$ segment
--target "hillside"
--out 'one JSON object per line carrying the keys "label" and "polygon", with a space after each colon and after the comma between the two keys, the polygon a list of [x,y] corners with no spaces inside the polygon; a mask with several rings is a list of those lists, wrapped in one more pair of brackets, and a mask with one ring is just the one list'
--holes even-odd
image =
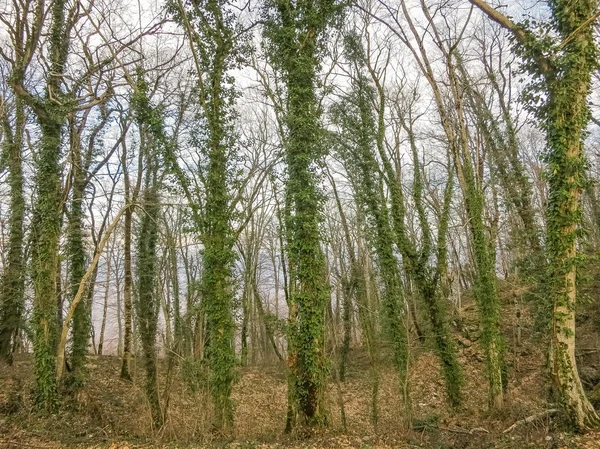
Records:
{"label": "hillside", "polygon": [[[461,331],[455,330],[455,336],[460,343],[460,357],[466,380],[463,409],[450,414],[444,400],[443,385],[435,356],[422,345],[414,344],[411,377],[413,413],[413,429],[405,430],[402,419],[403,413],[397,377],[389,365],[382,366],[379,394],[379,424],[376,432],[370,420],[372,373],[366,352],[360,348],[353,349],[350,355],[346,382],[338,384],[332,377],[329,382],[330,428],[322,433],[290,436],[283,433],[286,408],[286,380],[284,367],[277,365],[238,368],[239,379],[233,393],[235,408],[235,436],[229,440],[210,432],[209,399],[200,378],[194,376],[188,364],[178,364],[171,374],[168,422],[160,434],[154,434],[150,426],[150,415],[143,392],[143,369],[134,365],[135,379],[133,384],[119,380],[120,359],[112,356],[88,356],[89,378],[84,389],[72,404],[65,404],[57,415],[41,416],[31,410],[32,357],[20,354],[11,368],[0,371],[0,447],[8,449],[25,448],[104,448],[116,449],[218,447],[237,448],[453,448],[457,449],[508,448],[600,448],[600,432],[580,436],[565,433],[560,420],[542,416],[530,422],[518,422],[554,408],[548,401],[547,381],[543,378],[545,354],[532,331],[532,321],[525,306],[518,321],[515,305],[507,300],[504,307],[503,332],[507,341],[509,357],[508,404],[501,413],[489,413],[487,406],[487,390],[482,351],[477,340],[476,312],[474,306],[467,306],[459,318]],[[598,334],[594,315],[583,310],[579,332],[581,372],[587,387],[598,377]],[[167,363],[162,359],[160,367],[160,388],[163,393],[167,382]],[[348,429],[342,429],[340,405],[342,401]],[[520,321],[522,344],[517,346],[517,325]],[[506,431],[516,423],[514,430]]]}

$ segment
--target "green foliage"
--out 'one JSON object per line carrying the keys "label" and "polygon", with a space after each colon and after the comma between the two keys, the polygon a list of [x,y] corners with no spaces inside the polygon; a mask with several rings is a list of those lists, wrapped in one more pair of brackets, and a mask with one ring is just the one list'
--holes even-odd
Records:
{"label": "green foliage", "polygon": [[23,253],[25,202],[23,190],[24,181],[22,164],[23,136],[26,119],[23,101],[17,98],[15,102],[15,112],[14,129],[7,118],[2,121],[2,129],[4,136],[2,144],[2,152],[5,157],[8,168],[8,183],[10,187],[10,206],[8,252],[6,259],[6,266],[3,271],[0,280],[0,358],[10,364],[12,360],[13,341],[22,325],[21,321],[24,307],[24,283],[25,279]]}
{"label": "green foliage", "polygon": [[320,226],[322,205],[322,195],[318,186],[319,178],[317,169],[326,151],[320,119],[321,110],[316,96],[318,68],[330,26],[340,17],[341,5],[335,0],[319,0],[315,2],[277,0],[267,2],[263,11],[265,24],[264,33],[269,58],[281,77],[286,90],[283,118],[286,134],[284,141],[287,170],[285,224],[291,289],[289,299],[290,316],[288,328],[288,348],[290,369],[288,431],[294,426],[296,412],[300,415],[301,423],[311,426],[322,426],[326,424],[326,416],[324,391],[327,368],[324,351],[324,312],[329,296],[325,259],[321,246]]}
{"label": "green foliage", "polygon": [[593,24],[597,16],[598,0],[584,0],[576,2],[565,0],[552,0],[548,2],[552,19],[547,24],[526,23],[520,26],[526,30],[526,38],[515,43],[515,51],[523,58],[522,70],[530,74],[533,79],[526,92],[525,101],[534,112],[546,134],[546,150],[543,159],[546,164],[546,177],[549,189],[547,209],[547,231],[546,238],[548,301],[544,310],[552,309],[552,339],[551,348],[552,374],[559,400],[575,426],[579,428],[598,423],[598,417],[585,397],[569,347],[574,344],[574,322],[576,291],[576,269],[579,259],[577,255],[577,242],[582,215],[580,196],[587,183],[586,176],[587,164],[583,150],[583,141],[590,116],[588,97],[591,87],[591,73],[598,68],[598,49],[595,41]]}
{"label": "green foliage", "polygon": [[160,204],[159,191],[161,182],[159,176],[159,157],[161,145],[165,144],[164,128],[160,109],[153,107],[148,96],[147,87],[142,71],[138,68],[138,78],[131,101],[132,108],[135,113],[140,135],[145,136],[142,140],[145,144],[140,149],[144,159],[144,188],[140,204],[141,212],[137,243],[136,275],[137,279],[137,294],[134,302],[138,328],[143,350],[143,362],[146,373],[145,394],[149,402],[155,429],[160,429],[164,422],[164,415],[160,406],[157,379],[157,368],[156,337],[160,304],[156,291],[158,229],[158,220],[160,212]]}
{"label": "green foliage", "polygon": [[[235,363],[233,305],[232,265],[235,260],[230,191],[232,179],[231,161],[237,147],[237,137],[232,126],[236,117],[233,107],[237,94],[228,71],[236,67],[243,58],[245,42],[235,21],[229,2],[221,0],[200,0],[187,5],[174,1],[169,3],[169,10],[177,22],[184,28],[191,43],[196,63],[197,91],[201,113],[198,118],[204,126],[195,133],[195,144],[205,157],[205,195],[202,215],[195,214],[196,225],[201,234],[204,246],[202,279],[200,287],[206,319],[206,356],[210,370],[209,384],[215,410],[215,425],[218,430],[231,431],[233,426],[233,411],[230,397],[235,379]],[[180,181],[185,189],[185,182],[180,175]]]}

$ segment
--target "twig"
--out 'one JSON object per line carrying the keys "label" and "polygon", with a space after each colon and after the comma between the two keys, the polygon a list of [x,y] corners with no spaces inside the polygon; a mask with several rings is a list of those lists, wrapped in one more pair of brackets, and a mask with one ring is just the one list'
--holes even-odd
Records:
{"label": "twig", "polygon": [[512,425],[503,431],[503,435],[511,432],[520,425],[525,424],[531,423],[543,417],[555,414],[560,411],[557,409],[549,409],[542,412],[537,413],[516,422]]}
{"label": "twig", "polygon": [[10,440],[0,439],[0,443],[2,444],[6,444],[9,446],[3,446],[1,447],[6,447],[8,449],[15,448],[13,449],[22,448],[45,449],[47,448],[47,446],[35,444],[26,443],[21,440],[18,441],[14,440]]}
{"label": "twig", "polygon": [[[434,426],[433,425],[426,424],[422,426],[423,430],[429,428],[433,429],[437,429],[450,432],[462,434],[472,435],[476,433],[485,433],[489,434],[490,432],[486,429],[482,427],[477,427],[470,429],[471,430],[455,426],[451,427]],[[416,427],[419,428],[421,427]]]}

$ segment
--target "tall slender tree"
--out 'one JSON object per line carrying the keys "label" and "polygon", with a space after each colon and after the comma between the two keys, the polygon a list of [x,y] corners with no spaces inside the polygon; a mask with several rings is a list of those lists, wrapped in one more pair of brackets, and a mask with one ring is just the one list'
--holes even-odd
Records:
{"label": "tall slender tree", "polygon": [[[124,317],[123,354],[121,367],[120,378],[127,380],[131,380],[130,367],[130,363],[132,351],[133,329],[133,303],[132,298],[133,284],[132,261],[132,248],[133,208],[128,208],[125,212],[124,220],[123,241],[124,263],[123,299]],[[124,193],[125,201],[132,204],[136,202],[138,197],[141,184],[141,174],[138,173],[137,182],[132,186],[128,166],[127,153],[128,145],[125,139],[122,139],[121,144],[122,148],[121,159],[121,166],[123,167],[124,189]],[[122,133],[126,134],[128,126],[122,124]],[[143,156],[140,152],[138,166],[142,164]]]}
{"label": "tall slender tree", "polygon": [[[232,200],[229,190],[232,175],[228,167],[236,146],[236,136],[233,128],[235,113],[232,107],[237,92],[227,72],[234,67],[240,54],[240,44],[241,36],[236,28],[235,17],[227,0],[196,0],[186,6],[180,1],[172,3],[171,10],[177,21],[184,29],[189,40],[197,73],[198,101],[201,111],[198,117],[206,123],[205,136],[199,139],[199,149],[206,158],[205,193],[202,217],[196,212],[194,216],[204,245],[202,279],[201,283],[202,303],[206,318],[206,356],[210,369],[210,389],[214,406],[214,423],[217,430],[230,432],[233,425],[233,411],[230,397],[234,380],[235,351],[234,347],[233,294],[231,271],[235,255],[233,251],[234,237],[232,227]],[[196,204],[200,203],[197,198],[192,199],[188,192],[188,198]]]}
{"label": "tall slender tree", "polygon": [[[529,87],[530,103],[536,113],[545,132],[547,149],[544,157],[547,167],[549,194],[547,210],[547,233],[548,279],[551,288],[552,310],[552,330],[550,348],[550,369],[557,395],[568,416],[576,427],[582,429],[600,424],[600,419],[585,394],[578,374],[575,356],[575,328],[577,236],[581,220],[580,196],[586,181],[586,164],[583,149],[583,140],[590,117],[588,98],[591,88],[591,74],[597,67],[598,51],[594,34],[594,25],[598,18],[598,0],[571,1],[567,0],[549,0],[550,21],[539,30],[514,22],[482,0],[469,0],[491,19],[510,31],[515,41],[515,50],[523,58],[524,68],[533,76],[533,84]],[[552,39],[545,38],[550,30],[556,37]]]}
{"label": "tall slender tree", "polygon": [[157,293],[157,281],[158,259],[157,250],[159,231],[160,196],[159,196],[162,177],[159,162],[160,146],[164,144],[164,134],[160,109],[151,104],[147,85],[142,69],[138,69],[136,89],[132,96],[132,108],[136,114],[140,137],[140,151],[143,156],[143,189],[140,201],[141,216],[137,239],[136,275],[137,281],[137,294],[134,302],[138,327],[143,353],[143,362],[146,373],[146,396],[150,405],[154,428],[158,430],[164,425],[164,412],[160,406],[157,376],[157,359],[156,340],[160,302]]}
{"label": "tall slender tree", "polygon": [[[76,16],[68,13],[66,0],[58,0],[52,3],[49,13],[50,19],[48,57],[50,66],[45,81],[45,91],[42,97],[30,93],[23,85],[23,73],[17,74],[13,77],[13,88],[24,100],[33,111],[41,128],[41,139],[36,161],[35,185],[37,194],[33,210],[32,243],[32,258],[31,263],[34,297],[33,317],[35,372],[36,383],[35,388],[37,404],[46,409],[52,409],[57,405],[56,369],[57,317],[57,290],[56,285],[58,265],[58,256],[62,206],[61,171],[60,160],[62,153],[62,129],[73,102],[63,94],[63,80],[69,47],[71,30]],[[42,20],[46,12],[43,0],[35,10],[36,20]]]}
{"label": "tall slender tree", "polygon": [[[70,153],[71,163],[71,199],[68,213],[67,234],[67,252],[69,263],[69,297],[73,298],[77,293],[80,282],[86,270],[86,253],[84,245],[83,231],[85,179],[86,173],[81,148],[81,136],[73,117],[70,121],[70,143],[71,149]],[[77,305],[73,319],[72,338],[72,352],[71,365],[73,376],[70,377],[74,382],[74,386],[81,385],[83,380],[84,362],[88,347],[90,331],[91,310],[84,300]]]}
{"label": "tall slender tree", "polygon": [[0,279],[0,360],[12,365],[12,355],[15,341],[20,328],[24,306],[24,282],[25,284],[23,245],[24,235],[25,201],[23,189],[24,182],[22,161],[23,155],[23,138],[27,116],[24,104],[21,98],[15,95],[13,102],[14,117],[11,121],[7,99],[2,99],[0,117],[3,134],[2,155],[7,162],[9,178],[10,196],[9,237],[7,263]]}
{"label": "tall slender tree", "polygon": [[340,16],[340,7],[335,0],[319,0],[312,2],[281,0],[267,2],[265,9],[265,36],[268,42],[270,59],[280,74],[286,90],[284,117],[285,133],[284,142],[287,171],[285,224],[286,228],[290,283],[294,285],[290,290],[290,316],[288,332],[288,349],[291,355],[290,371],[291,375],[287,429],[292,430],[299,416],[300,423],[310,427],[326,425],[326,414],[324,390],[326,369],[324,347],[324,328],[325,306],[329,298],[329,287],[326,276],[326,263],[322,248],[319,226],[322,208],[316,167],[325,153],[322,128],[320,122],[321,109],[316,93],[318,82],[318,71],[326,37],[334,20]]}

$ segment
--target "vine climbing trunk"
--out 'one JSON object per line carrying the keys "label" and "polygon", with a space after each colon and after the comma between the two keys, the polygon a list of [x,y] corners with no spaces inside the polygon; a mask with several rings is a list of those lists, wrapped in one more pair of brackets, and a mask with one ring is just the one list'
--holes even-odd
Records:
{"label": "vine climbing trunk", "polygon": [[[67,251],[69,262],[69,296],[70,302],[77,294],[80,282],[86,271],[86,256],[83,238],[83,199],[85,187],[85,179],[84,166],[81,151],[81,137],[77,131],[76,125],[72,122],[70,135],[71,145],[71,182],[72,186],[70,210],[68,215],[67,234]],[[85,300],[78,303],[73,316],[72,327],[71,362],[70,380],[74,388],[82,387],[85,367],[85,359],[88,347],[91,322],[91,311],[88,306],[89,304]]]}
{"label": "vine climbing trunk", "polygon": [[[326,0],[304,3],[285,0],[267,3],[265,11],[267,18],[265,32],[270,45],[269,57],[282,76],[286,91],[284,118],[286,133],[284,137],[285,157],[288,173],[286,192],[285,226],[286,230],[290,283],[294,285],[289,297],[290,309],[297,311],[294,321],[289,321],[288,346],[291,355],[290,372],[289,400],[294,403],[288,409],[295,411],[301,424],[311,427],[326,426],[325,383],[325,307],[329,298],[329,287],[326,276],[326,262],[321,246],[319,225],[321,220],[322,207],[317,175],[314,168],[324,156],[323,133],[320,122],[320,107],[316,96],[317,74],[323,38],[331,21],[335,19],[338,8],[334,0]],[[296,421],[293,416],[288,416],[288,431]]]}
{"label": "vine climbing trunk", "polygon": [[232,266],[235,259],[231,211],[230,182],[232,175],[229,169],[230,158],[237,145],[233,128],[235,113],[232,107],[237,94],[227,72],[233,68],[240,53],[234,34],[235,22],[228,0],[198,0],[189,4],[180,1],[172,5],[171,12],[183,27],[190,41],[197,72],[198,101],[207,127],[200,146],[207,160],[206,172],[202,174],[204,178],[205,196],[203,216],[194,215],[204,246],[201,288],[203,312],[206,318],[205,356],[209,367],[209,386],[214,408],[214,426],[217,431],[228,433],[233,429],[233,410],[231,394],[235,378],[234,368],[235,362],[233,304]]}
{"label": "vine climbing trunk", "polygon": [[33,316],[32,320],[33,334],[35,382],[35,398],[38,406],[47,410],[53,410],[57,406],[56,361],[56,352],[58,320],[57,282],[59,262],[59,243],[63,203],[61,184],[62,127],[69,112],[69,103],[62,91],[62,80],[68,53],[71,29],[67,29],[65,17],[66,13],[66,0],[56,0],[52,5],[50,11],[49,57],[50,65],[46,80],[45,95],[41,98],[33,95],[26,91],[22,84],[18,83],[12,86],[26,101],[33,110],[41,129],[40,145],[36,161],[35,183],[37,194],[33,208],[31,265],[33,288]]}
{"label": "vine climbing trunk", "polygon": [[137,284],[137,294],[134,301],[136,320],[142,347],[142,358],[146,376],[145,383],[146,398],[150,406],[153,428],[157,431],[163,427],[166,416],[166,409],[161,409],[157,377],[157,357],[156,340],[160,307],[160,299],[157,275],[158,269],[158,258],[157,249],[159,237],[160,193],[163,173],[160,169],[159,154],[167,143],[160,109],[152,104],[149,97],[148,86],[144,78],[143,68],[138,68],[136,82],[131,100],[132,109],[135,110],[140,139],[140,157],[143,162],[143,171],[139,176],[143,176],[143,189],[140,200],[141,214],[137,242],[136,274]]}
{"label": "vine climbing trunk", "polygon": [[24,305],[24,266],[23,253],[25,202],[23,191],[23,169],[22,164],[23,138],[26,116],[23,101],[16,95],[14,106],[15,110],[14,127],[10,124],[8,116],[2,117],[3,143],[3,151],[7,158],[8,174],[8,182],[10,189],[10,205],[8,251],[6,265],[0,279],[0,360],[12,365],[12,355],[15,341],[20,327]]}
{"label": "vine climbing trunk", "polygon": [[491,19],[512,33],[515,39],[515,51],[522,57],[525,68],[537,82],[530,87],[535,95],[545,97],[545,103],[532,105],[546,133],[547,147],[544,159],[547,165],[548,194],[546,247],[548,260],[548,280],[552,305],[552,321],[550,351],[550,367],[556,394],[563,408],[575,427],[582,429],[600,425],[600,419],[585,394],[577,369],[575,354],[575,330],[577,239],[582,215],[580,197],[586,182],[586,162],[583,150],[583,140],[590,117],[588,99],[591,89],[591,74],[598,66],[598,49],[595,41],[594,26],[598,18],[598,0],[555,0],[549,1],[551,19],[549,24],[557,36],[554,42],[548,42],[546,30],[541,36],[521,24],[517,24],[482,0],[469,0]]}
{"label": "vine climbing trunk", "polygon": [[552,332],[550,351],[551,374],[560,400],[575,426],[581,429],[600,425],[600,419],[585,394],[577,369],[575,353],[575,328],[577,236],[581,220],[580,196],[586,181],[586,166],[582,140],[590,115],[587,99],[590,92],[591,74],[597,66],[596,58],[598,54],[592,24],[585,26],[586,22],[597,13],[598,0],[585,0],[575,3],[557,0],[553,2],[555,19],[561,35],[570,40],[565,46],[565,56],[560,65],[561,76],[547,77],[549,92],[546,130],[548,148],[545,159],[549,167],[548,174],[549,196],[547,214],[547,245],[550,261],[549,265],[553,299]]}
{"label": "vine climbing trunk", "polygon": [[57,394],[55,376],[56,364],[57,308],[56,274],[60,231],[61,189],[59,160],[61,141],[61,123],[40,123],[42,130],[41,148],[38,157],[37,183],[38,193],[33,214],[32,238],[34,243],[32,251],[32,275],[34,294],[33,328],[34,332],[35,385],[36,401],[43,408],[52,409],[56,406]]}
{"label": "vine climbing trunk", "polygon": [[[165,421],[160,407],[157,377],[156,334],[159,309],[159,302],[156,296],[156,249],[158,237],[158,227],[156,223],[158,216],[158,196],[156,190],[156,179],[153,179],[145,188],[142,197],[142,204],[144,208],[144,212],[142,216],[138,241],[138,252],[136,265],[138,285],[138,294],[135,302],[137,320],[143,352],[143,362],[146,373],[146,380],[145,384],[146,396],[150,406],[154,429],[159,430]],[[152,177],[156,178],[156,174]]]}

